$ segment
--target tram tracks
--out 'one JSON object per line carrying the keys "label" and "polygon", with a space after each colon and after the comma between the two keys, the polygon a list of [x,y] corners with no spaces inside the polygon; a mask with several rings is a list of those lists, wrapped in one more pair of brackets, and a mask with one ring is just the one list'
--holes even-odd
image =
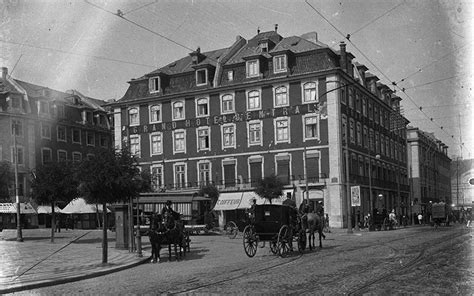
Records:
{"label": "tram tracks", "polygon": [[405,274],[412,270],[421,266],[429,260],[431,254],[436,253],[436,251],[444,248],[448,244],[453,244],[454,241],[457,244],[462,244],[466,240],[456,239],[461,238],[467,233],[463,230],[430,240],[420,245],[417,249],[419,249],[417,255],[406,263],[400,266],[395,265],[389,268],[382,274],[362,284],[346,293],[349,295],[362,295],[369,292],[370,288],[375,285],[380,284],[394,276]]}

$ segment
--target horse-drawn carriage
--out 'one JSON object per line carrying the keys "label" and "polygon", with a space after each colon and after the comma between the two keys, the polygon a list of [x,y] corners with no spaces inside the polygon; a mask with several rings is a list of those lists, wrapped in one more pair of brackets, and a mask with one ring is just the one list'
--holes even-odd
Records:
{"label": "horse-drawn carriage", "polygon": [[374,230],[388,230],[389,228],[389,218],[387,213],[379,213],[377,212],[373,214],[372,219],[372,226]]}
{"label": "horse-drawn carriage", "polygon": [[440,203],[433,203],[431,206],[432,216],[432,220],[434,224],[435,228],[441,225],[442,224],[444,224],[449,227],[450,206],[443,202],[438,202]]}
{"label": "horse-drawn carriage", "polygon": [[243,242],[245,253],[250,257],[255,256],[259,243],[262,242],[264,247],[265,242],[269,242],[271,253],[283,256],[287,255],[293,248],[293,242],[295,242],[299,251],[302,252],[306,246],[306,233],[302,226],[301,220],[296,209],[283,205],[263,204],[265,205],[256,205],[253,211],[253,217],[250,223],[243,229]]}
{"label": "horse-drawn carriage", "polygon": [[160,251],[162,246],[168,245],[169,257],[171,260],[172,254],[171,249],[174,245],[175,257],[177,261],[178,259],[190,251],[190,241],[189,232],[185,229],[183,221],[180,218],[179,214],[175,215],[167,212],[164,215],[155,213],[151,218],[150,228],[148,232],[152,249],[152,262],[156,262],[160,260]]}

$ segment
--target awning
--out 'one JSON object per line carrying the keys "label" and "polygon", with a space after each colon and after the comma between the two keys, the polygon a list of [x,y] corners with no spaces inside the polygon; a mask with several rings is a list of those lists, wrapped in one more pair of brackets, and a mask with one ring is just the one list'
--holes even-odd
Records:
{"label": "awning", "polygon": [[[17,203],[0,203],[0,213],[7,213],[12,214],[17,213]],[[20,203],[20,214],[36,214],[36,210],[32,207],[30,203]]]}
{"label": "awning", "polygon": [[[242,192],[233,192],[231,193],[222,193],[220,194],[218,199],[214,208],[214,210],[234,210],[238,208],[241,202],[243,194]],[[251,205],[247,206],[248,207]]]}
{"label": "awning", "polygon": [[[187,195],[171,194],[141,194],[138,200],[139,204],[146,203],[166,203],[167,199],[174,203],[190,203],[193,201],[211,201],[211,199],[206,197],[200,196]],[[132,201],[136,204],[137,200],[135,197]]]}
{"label": "awning", "polygon": [[[100,214],[102,211],[102,205],[88,204],[86,202],[83,198],[79,198],[72,200],[61,212],[65,214],[90,214],[99,212]],[[110,212],[109,208],[106,212]]]}
{"label": "awning", "polygon": [[[44,205],[40,205],[39,207],[38,205],[37,212],[39,214],[51,214],[51,206]],[[61,213],[61,209],[57,206],[55,206],[55,213]]]}

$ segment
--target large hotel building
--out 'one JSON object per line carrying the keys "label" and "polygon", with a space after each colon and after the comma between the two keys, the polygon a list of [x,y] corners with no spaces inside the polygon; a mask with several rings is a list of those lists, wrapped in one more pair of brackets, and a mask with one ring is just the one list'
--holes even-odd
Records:
{"label": "large hotel building", "polygon": [[[410,205],[407,168],[406,129],[408,122],[400,113],[400,98],[388,87],[378,82],[378,78],[367,71],[367,67],[355,62],[343,43],[336,50],[318,41],[316,32],[297,36],[283,37],[275,31],[261,32],[248,40],[238,36],[231,47],[205,52],[198,49],[186,56],[152,72],[130,81],[128,90],[121,99],[112,104],[114,111],[114,137],[117,148],[127,145],[138,158],[142,168],[151,170],[155,179],[155,192],[142,195],[143,209],[154,209],[166,199],[173,198],[179,204],[179,196],[188,196],[206,184],[212,183],[220,190],[220,196],[216,206],[217,210],[232,210],[232,198],[244,198],[245,193],[251,193],[259,179],[274,173],[285,185],[285,192],[291,191],[299,204],[306,195],[313,202],[321,201],[333,227],[346,227],[351,191],[349,187],[360,188],[360,206],[352,208],[353,213],[366,214],[374,210],[395,209],[398,214],[408,214]],[[198,211],[199,204],[191,204],[182,211]],[[243,201],[238,201],[240,208],[249,206]]]}

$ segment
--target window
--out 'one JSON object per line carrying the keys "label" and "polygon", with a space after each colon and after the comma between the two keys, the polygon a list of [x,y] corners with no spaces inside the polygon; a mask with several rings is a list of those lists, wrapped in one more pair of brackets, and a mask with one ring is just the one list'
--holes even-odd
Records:
{"label": "window", "polygon": [[21,120],[17,120],[13,119],[12,122],[12,135],[18,136],[22,136],[23,134],[22,122]]}
{"label": "window", "polygon": [[223,114],[228,113],[233,113],[234,111],[234,96],[231,94],[226,94],[221,97],[222,108],[222,112]]}
{"label": "window", "polygon": [[384,135],[380,135],[380,148],[381,152],[379,152],[383,155],[385,155],[385,139]]}
{"label": "window", "polygon": [[90,153],[89,152],[86,156],[87,160],[93,160],[95,157],[95,155]]}
{"label": "window", "polygon": [[380,124],[383,128],[384,126],[384,115],[385,111],[381,108],[380,107],[380,111],[379,114],[380,118],[379,122],[380,120]]}
{"label": "window", "polygon": [[199,69],[201,70],[196,70],[196,84],[197,86],[202,85],[206,85],[207,83],[207,69]]}
{"label": "window", "polygon": [[175,164],[174,167],[175,172],[174,176],[175,178],[174,180],[175,186],[173,187],[178,188],[185,188],[186,186],[186,165],[184,164]]}
{"label": "window", "polygon": [[371,129],[369,131],[369,142],[370,150],[373,151],[374,151],[374,131],[375,130]]}
{"label": "window", "polygon": [[58,105],[56,105],[57,115],[58,118],[63,118],[67,117],[65,115],[65,106],[60,104]]}
{"label": "window", "polygon": [[14,108],[21,108],[21,102],[20,98],[16,97],[10,97],[11,101],[11,107]]}
{"label": "window", "polygon": [[151,167],[151,171],[152,185],[154,190],[157,191],[163,188],[164,188],[163,172],[163,168],[160,164],[159,166],[153,166]]}
{"label": "window", "polygon": [[234,72],[231,70],[227,72],[227,75],[228,81],[233,81],[234,77]]}
{"label": "window", "polygon": [[104,135],[99,135],[100,146],[105,148],[106,146],[107,148],[108,142],[108,137]]}
{"label": "window", "polygon": [[353,118],[349,119],[349,132],[350,142],[354,144],[355,142],[355,123],[353,119],[351,119]]}
{"label": "window", "polygon": [[149,92],[152,93],[160,92],[161,88],[161,84],[160,77],[151,77],[149,80]]}
{"label": "window", "polygon": [[153,133],[151,134],[150,135],[151,151],[151,155],[157,155],[162,153],[162,133]]}
{"label": "window", "polygon": [[364,146],[365,148],[369,148],[369,141],[368,134],[368,130],[367,126],[364,125],[363,130],[363,138]]}
{"label": "window", "polygon": [[235,187],[236,183],[236,160],[234,159],[225,159],[222,161],[223,167],[223,179],[225,187]]}
{"label": "window", "polygon": [[50,113],[49,104],[49,103],[44,101],[40,101],[38,102],[39,110],[38,109],[39,113],[40,114],[48,114]]}
{"label": "window", "polygon": [[289,104],[288,100],[287,87],[285,86],[281,86],[274,88],[274,103],[275,107],[284,106],[288,106]]}
{"label": "window", "polygon": [[347,119],[346,115],[342,115],[342,127],[341,125],[342,131],[342,140],[345,142],[347,139]]}
{"label": "window", "polygon": [[88,131],[86,133],[86,144],[89,146],[95,146],[95,136],[94,132]]}
{"label": "window", "polygon": [[362,146],[362,131],[361,124],[362,123],[358,122],[357,121],[356,126],[357,140],[357,144],[360,146]]}
{"label": "window", "polygon": [[138,108],[131,108],[128,110],[129,118],[129,124],[130,126],[139,125],[139,113]]}
{"label": "window", "polygon": [[287,72],[287,59],[286,55],[278,55],[273,58],[274,72],[275,73]]}
{"label": "window", "polygon": [[161,121],[161,105],[152,105],[149,107],[150,117],[150,123],[162,122]]}
{"label": "window", "polygon": [[42,160],[42,164],[44,164],[48,163],[52,161],[52,150],[49,148],[42,148],[41,150]]}
{"label": "window", "polygon": [[375,132],[375,151],[376,153],[380,153],[379,137],[379,133],[377,132]]}
{"label": "window", "polygon": [[289,119],[285,118],[281,118],[279,119],[275,119],[275,139],[276,143],[283,142],[290,142],[289,129]]}
{"label": "window", "polygon": [[235,125],[233,124],[222,125],[222,144],[223,148],[235,148]]}
{"label": "window", "polygon": [[252,121],[248,122],[248,144],[249,146],[256,145],[262,145],[262,122],[260,121]]}
{"label": "window", "polygon": [[177,130],[173,131],[173,153],[179,153],[183,152],[184,153],[186,152],[185,147],[185,131],[183,130]]}
{"label": "window", "polygon": [[130,136],[130,153],[135,156],[140,156],[140,136],[138,135],[132,135],[134,136]]}
{"label": "window", "polygon": [[285,185],[288,185],[290,181],[290,171],[291,167],[290,160],[290,156],[288,155],[277,155],[275,156],[276,166],[276,175],[279,180]]}
{"label": "window", "polygon": [[41,123],[41,137],[45,139],[51,139],[51,127],[50,125],[45,123]]}
{"label": "window", "polygon": [[353,109],[354,109],[354,92],[353,88],[349,88],[349,107]]}
{"label": "window", "polygon": [[258,186],[258,182],[262,179],[263,173],[262,157],[260,156],[253,156],[248,159],[249,165],[249,177],[252,188]]}
{"label": "window", "polygon": [[317,98],[316,93],[317,93],[316,88],[316,83],[314,82],[306,82],[308,83],[304,83],[302,88],[303,90],[303,103],[308,103],[317,102]]}
{"label": "window", "polygon": [[209,99],[207,98],[198,98],[196,101],[196,116],[199,117],[209,116]]}
{"label": "window", "polygon": [[57,156],[58,162],[63,162],[67,160],[67,151],[63,150],[58,150],[57,152]]}
{"label": "window", "polygon": [[16,149],[16,154],[13,146],[12,149],[12,163],[16,163],[16,162],[20,165],[24,164],[24,151],[23,147],[19,146],[17,146]]}
{"label": "window", "polygon": [[390,149],[389,145],[390,145],[389,137],[386,137],[385,146],[385,151],[386,155],[390,157]]}
{"label": "window", "polygon": [[361,100],[359,92],[357,92],[356,95],[356,110],[359,114],[361,111]]}
{"label": "window", "polygon": [[319,175],[320,169],[320,156],[319,151],[315,150],[309,150],[306,152],[305,167],[306,173],[306,177],[307,181],[311,183],[318,182],[320,174]]}
{"label": "window", "polygon": [[247,61],[246,65],[247,73],[247,78],[256,77],[260,76],[259,75],[259,61],[257,60],[253,60],[251,61]]}
{"label": "window", "polygon": [[57,140],[59,141],[66,142],[66,127],[62,126],[59,126],[58,124],[57,129]]}
{"label": "window", "polygon": [[77,129],[72,129],[72,142],[75,143],[79,143],[80,145],[81,141],[81,130]]}
{"label": "window", "polygon": [[365,98],[362,98],[362,113],[364,117],[367,117],[367,102]]}
{"label": "window", "polygon": [[319,137],[318,128],[318,117],[316,116],[305,116],[307,117],[303,117],[304,123],[304,134],[305,140],[310,139],[316,139]]}
{"label": "window", "polygon": [[346,92],[344,88],[341,88],[340,91],[341,97],[341,101],[343,104],[347,104]]}
{"label": "window", "polygon": [[79,152],[73,152],[72,154],[72,158],[73,162],[78,162],[82,161],[82,154]]}
{"label": "window", "polygon": [[260,98],[260,92],[256,90],[252,90],[254,91],[249,91],[247,94],[247,109],[250,110],[257,110],[261,109]]}
{"label": "window", "polygon": [[198,171],[199,169],[198,176],[199,180],[198,181],[202,187],[210,183],[211,181],[211,177],[210,162],[206,162],[208,161],[204,162],[199,162],[198,165]]}
{"label": "window", "polygon": [[368,103],[368,115],[370,119],[373,119],[373,110],[372,103],[370,100]]}
{"label": "window", "polygon": [[173,120],[177,120],[184,119],[184,102],[182,101],[177,101],[172,104],[173,108]]}
{"label": "window", "polygon": [[379,123],[379,110],[377,105],[374,105],[374,119],[376,123]]}
{"label": "window", "polygon": [[197,142],[198,151],[206,150],[210,150],[210,128],[208,127],[204,127],[202,128],[198,128],[197,131],[197,136],[198,144]]}

